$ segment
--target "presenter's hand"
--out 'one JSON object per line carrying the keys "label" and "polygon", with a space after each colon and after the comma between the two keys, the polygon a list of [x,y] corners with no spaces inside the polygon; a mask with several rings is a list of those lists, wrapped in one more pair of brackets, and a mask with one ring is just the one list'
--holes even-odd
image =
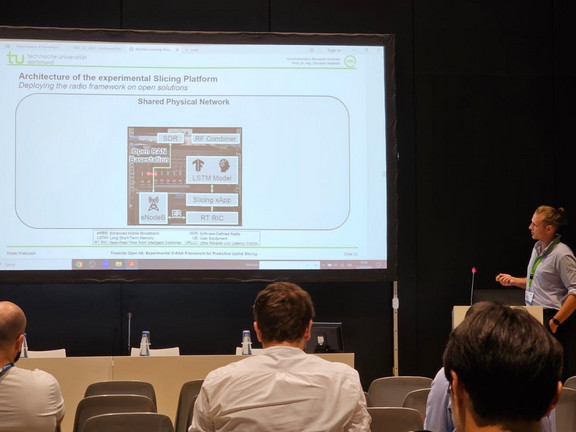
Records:
{"label": "presenter's hand", "polygon": [[549,327],[551,331],[553,334],[557,332],[558,326],[551,320],[549,322]]}
{"label": "presenter's hand", "polygon": [[503,286],[514,286],[516,282],[515,278],[509,274],[505,274],[501,273],[496,276],[496,281],[500,283]]}

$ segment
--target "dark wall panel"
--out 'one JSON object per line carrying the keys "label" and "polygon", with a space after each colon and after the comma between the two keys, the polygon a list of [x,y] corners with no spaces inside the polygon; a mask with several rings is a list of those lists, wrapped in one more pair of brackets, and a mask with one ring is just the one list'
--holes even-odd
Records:
{"label": "dark wall panel", "polygon": [[[125,321],[128,312],[132,312],[132,346],[138,346],[142,329],[151,331],[152,348],[163,348],[173,346],[179,346],[182,354],[190,355],[197,354],[233,354],[236,346],[240,343],[243,329],[252,329],[252,317],[251,306],[257,293],[264,286],[252,284],[245,285],[225,284],[203,285],[181,284],[137,284],[123,286],[123,317]],[[124,345],[127,346],[126,333],[123,337]]]}
{"label": "dark wall panel", "polygon": [[0,300],[9,300],[19,305],[27,315],[27,339],[30,350],[44,350],[66,348],[68,356],[109,356],[119,352],[121,340],[122,324],[119,318],[121,310],[121,287],[117,285],[108,285],[90,284],[84,285],[62,284],[60,285],[1,285],[0,290]]}
{"label": "dark wall panel", "polygon": [[415,30],[414,35],[417,73],[427,72],[476,74],[483,73],[497,74],[506,73],[547,73],[551,70],[552,50],[553,3],[547,0],[515,0],[504,2],[475,0],[462,2],[443,0],[431,2],[424,0],[415,0],[414,5]]}
{"label": "dark wall panel", "polygon": [[384,28],[389,33],[397,33],[407,30],[405,26],[411,22],[411,1],[401,0],[320,0],[312,2],[304,0],[295,0],[291,2],[285,2],[281,0],[270,0],[271,8],[270,13],[272,25],[272,31],[326,32],[343,33],[382,33]]}
{"label": "dark wall panel", "polygon": [[267,0],[245,0],[241,1],[227,0],[169,0],[159,3],[153,0],[123,0],[123,19],[122,24],[123,28],[136,29],[197,31],[269,31],[268,13],[269,9]]}
{"label": "dark wall panel", "polygon": [[[421,374],[432,375],[440,365],[443,347],[451,327],[451,307],[458,304],[469,304],[472,279],[471,267],[476,267],[475,284],[476,288],[497,288],[494,278],[498,271],[524,275],[533,242],[527,229],[533,210],[541,203],[553,204],[555,197],[554,117],[555,107],[552,72],[553,8],[551,3],[542,1],[484,2],[416,1],[414,9],[415,95],[416,153],[418,227],[417,231],[418,329],[404,355],[425,352],[432,356],[414,365]],[[424,331],[427,321],[433,323]]]}
{"label": "dark wall panel", "polygon": [[334,1],[328,0],[311,1],[303,0],[296,0],[288,2],[281,0],[271,0],[270,15],[271,31],[282,32],[327,33],[362,33],[395,34],[397,38],[397,66],[400,73],[409,73],[412,69],[412,44],[413,34],[411,1],[401,0],[338,0]]}
{"label": "dark wall panel", "polygon": [[576,33],[574,29],[574,18],[576,14],[576,1],[556,0],[555,5],[554,51],[554,74],[555,120],[554,137],[556,152],[556,167],[555,178],[557,189],[556,204],[567,208],[569,224],[562,230],[566,241],[576,251],[576,199],[574,173],[574,161],[576,161],[576,145],[574,145],[574,119],[576,119],[576,71],[573,65],[573,53],[576,42]]}
{"label": "dark wall panel", "polygon": [[21,26],[54,27],[107,28],[121,28],[122,24],[121,15],[121,0],[100,0],[96,1],[86,0],[63,0],[51,1],[35,0],[23,2],[13,2],[5,0],[0,3],[0,25]]}

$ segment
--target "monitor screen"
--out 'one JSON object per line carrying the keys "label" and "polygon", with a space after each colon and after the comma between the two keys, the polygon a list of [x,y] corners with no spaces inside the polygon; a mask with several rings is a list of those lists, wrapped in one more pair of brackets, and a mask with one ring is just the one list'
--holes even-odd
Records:
{"label": "monitor screen", "polygon": [[343,338],[342,333],[342,322],[313,322],[311,329],[311,338],[307,341],[305,349],[306,353],[333,353],[344,352]]}
{"label": "monitor screen", "polygon": [[297,280],[390,280],[396,277],[396,159],[394,92],[394,37],[389,35],[346,35],[251,33],[205,33],[0,27],[0,135],[3,150],[0,191],[4,204],[0,217],[0,277],[5,281],[95,281],[271,279],[288,275]]}

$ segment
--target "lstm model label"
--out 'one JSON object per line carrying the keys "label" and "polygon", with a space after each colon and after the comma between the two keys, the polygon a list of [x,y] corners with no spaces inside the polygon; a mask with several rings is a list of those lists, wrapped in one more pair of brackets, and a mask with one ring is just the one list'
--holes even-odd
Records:
{"label": "lstm model label", "polygon": [[242,222],[241,205],[242,201],[241,172],[242,128],[153,127],[128,127],[128,225],[178,225],[201,226],[240,226]]}

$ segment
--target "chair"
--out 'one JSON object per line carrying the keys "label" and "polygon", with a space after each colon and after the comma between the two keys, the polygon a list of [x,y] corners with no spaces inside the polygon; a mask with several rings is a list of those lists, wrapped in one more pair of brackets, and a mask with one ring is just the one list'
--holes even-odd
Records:
{"label": "chair", "polygon": [[422,389],[414,390],[408,393],[405,397],[402,406],[407,408],[411,408],[415,409],[421,413],[423,423],[425,421],[426,413],[426,408],[428,396],[430,392],[430,388],[424,388]]}
{"label": "chair", "polygon": [[88,386],[85,392],[84,397],[99,395],[124,394],[133,394],[146,396],[152,400],[155,406],[157,407],[155,390],[152,384],[142,381],[122,381],[118,380],[116,381],[105,381],[93,383]]}
{"label": "chair", "polygon": [[175,432],[170,418],[164,414],[152,413],[113,413],[111,414],[103,414],[91,417],[86,420],[81,432],[132,432],[136,431],[141,432]]}
{"label": "chair", "polygon": [[366,398],[366,403],[368,407],[372,406],[372,405],[369,393],[365,391],[364,390],[365,400]]}
{"label": "chair", "polygon": [[555,409],[556,421],[556,432],[572,432],[576,431],[576,390],[571,388],[564,387],[560,395],[559,401]]}
{"label": "chair", "polygon": [[573,377],[569,377],[565,382],[563,386],[569,388],[576,389],[576,376],[571,376]]}
{"label": "chair", "polygon": [[76,410],[74,422],[73,432],[82,432],[84,424],[88,418],[101,414],[135,412],[156,412],[156,408],[150,398],[140,395],[97,395],[87,397],[80,400]]}
{"label": "chair", "polygon": [[370,428],[371,432],[399,432],[418,431],[423,429],[423,422],[420,413],[416,410],[411,408],[397,407],[368,407],[368,411],[372,418],[372,422]]}
{"label": "chair", "polygon": [[[180,355],[180,351],[179,347],[169,347],[171,348],[154,349],[150,349],[150,356],[178,356]],[[131,347],[131,356],[139,357],[140,355],[140,348],[135,347]]]}
{"label": "chair", "polygon": [[402,407],[406,395],[411,391],[419,389],[431,387],[432,379],[427,377],[415,376],[391,376],[374,379],[368,390],[371,402],[371,406],[378,407]]}
{"label": "chair", "polygon": [[194,406],[196,402],[198,395],[194,395],[191,401],[191,409],[188,417],[186,423],[186,425],[187,429],[191,425],[193,420]]}
{"label": "chair", "polygon": [[203,381],[202,379],[189,381],[183,384],[180,391],[175,421],[175,432],[187,432],[191,422],[194,404],[197,396],[199,394]]}
{"label": "chair", "polygon": [[27,351],[28,355],[28,358],[65,358],[66,356],[66,351],[65,347],[60,349],[49,350],[35,351],[29,350]]}

